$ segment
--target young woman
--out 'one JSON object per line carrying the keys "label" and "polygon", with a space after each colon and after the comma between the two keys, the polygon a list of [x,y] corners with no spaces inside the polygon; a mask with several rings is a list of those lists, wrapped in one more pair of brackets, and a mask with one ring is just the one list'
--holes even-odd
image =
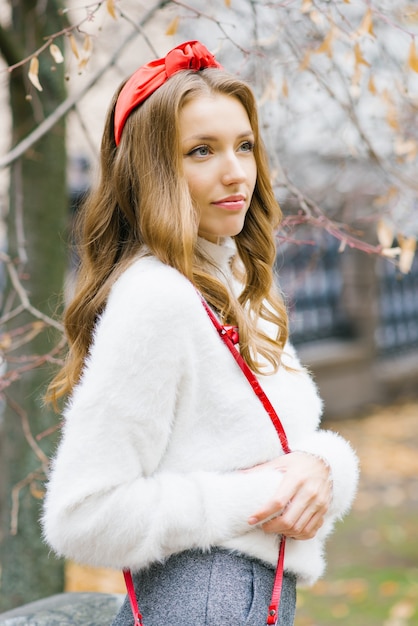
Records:
{"label": "young woman", "polygon": [[[60,445],[51,469],[43,519],[45,538],[58,554],[90,565],[131,569],[145,626],[245,626],[265,624],[281,536],[287,537],[279,625],[293,625],[296,582],[312,584],[324,570],[323,544],[335,521],[349,510],[356,488],[357,460],[348,443],[335,433],[318,430],[322,406],[315,386],[288,341],[286,309],[274,283],[275,236],[281,213],[271,187],[266,156],[259,133],[255,98],[248,85],[225,71],[202,44],[192,40],[136,71],[113,100],[106,122],[101,149],[101,181],[83,208],[80,270],[76,292],[65,319],[70,349],[67,362],[51,386],[51,396],[69,395]],[[202,303],[202,296],[230,335],[239,338],[239,350],[282,420],[292,452],[286,455],[268,414],[219,335]],[[114,621],[115,626],[134,624],[128,600]]]}

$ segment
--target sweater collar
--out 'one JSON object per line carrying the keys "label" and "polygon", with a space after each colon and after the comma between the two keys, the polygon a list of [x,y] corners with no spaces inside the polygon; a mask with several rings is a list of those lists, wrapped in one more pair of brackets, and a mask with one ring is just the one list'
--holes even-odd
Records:
{"label": "sweater collar", "polygon": [[219,243],[213,243],[201,237],[198,237],[199,246],[202,250],[210,259],[223,273],[228,274],[230,273],[230,262],[237,252],[235,241],[230,237],[222,238]]}

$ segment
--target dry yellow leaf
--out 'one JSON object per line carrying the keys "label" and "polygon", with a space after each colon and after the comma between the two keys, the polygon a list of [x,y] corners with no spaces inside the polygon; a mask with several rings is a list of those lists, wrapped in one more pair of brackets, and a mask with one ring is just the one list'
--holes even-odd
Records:
{"label": "dry yellow leaf", "polygon": [[77,60],[81,57],[80,56],[78,51],[77,44],[75,38],[71,33],[69,36],[70,46],[73,53]]}
{"label": "dry yellow leaf", "polygon": [[231,0],[224,0],[226,6],[229,8],[231,7]]}
{"label": "dry yellow leaf", "polygon": [[351,82],[350,92],[351,94],[354,98],[358,98],[361,94],[360,83],[362,72],[360,67],[356,65],[354,71]]}
{"label": "dry yellow leaf", "polygon": [[176,16],[170,23],[167,28],[165,34],[169,36],[175,35],[178,29],[179,22],[180,20],[178,16]]}
{"label": "dry yellow leaf", "polygon": [[380,244],[385,248],[391,248],[393,243],[394,237],[394,233],[392,228],[385,220],[381,219],[377,225],[377,237]]}
{"label": "dry yellow leaf", "polygon": [[417,241],[415,236],[405,237],[401,235],[398,235],[398,239],[400,248],[401,249],[399,263],[399,268],[402,273],[406,274],[410,272],[414,259],[416,248]]}
{"label": "dry yellow leaf", "polygon": [[402,18],[405,23],[412,24],[416,24],[418,21],[418,8],[412,4],[407,4],[407,5],[403,7],[402,14]]}
{"label": "dry yellow leaf", "polygon": [[362,55],[359,43],[358,42],[354,45],[354,49],[355,61],[356,65],[360,65],[361,64],[370,67],[370,65]]}
{"label": "dry yellow leaf", "polygon": [[86,34],[85,37],[83,45],[83,53],[90,56],[91,53],[93,48],[92,37],[91,39],[90,35]]}
{"label": "dry yellow leaf", "polygon": [[350,0],[344,0],[345,3],[350,3]]}
{"label": "dry yellow leaf", "polygon": [[415,159],[418,153],[418,145],[416,141],[412,139],[404,139],[401,137],[396,137],[394,144],[394,151],[397,156],[405,157],[409,162]]}
{"label": "dry yellow leaf", "polygon": [[381,196],[376,197],[373,202],[373,206],[380,207],[387,206],[392,200],[398,196],[398,191],[397,187],[393,186],[391,186],[385,194]]}
{"label": "dry yellow leaf", "polygon": [[31,483],[30,486],[30,492],[32,496],[36,499],[43,499],[43,498],[45,494],[45,490],[33,483]]}
{"label": "dry yellow leaf", "polygon": [[360,25],[357,31],[357,35],[361,36],[362,35],[367,35],[367,34],[372,36],[375,37],[375,34],[373,28],[372,12],[370,8],[366,11],[366,12]]}
{"label": "dry yellow leaf", "polygon": [[51,44],[50,48],[49,48],[51,55],[56,63],[58,64],[63,63],[64,59],[64,58],[59,47],[55,44]]}
{"label": "dry yellow leaf", "polygon": [[347,241],[344,239],[342,239],[339,246],[338,251],[338,252],[342,254],[345,250],[347,246]]}
{"label": "dry yellow leaf", "polygon": [[6,351],[10,349],[12,345],[12,338],[10,334],[8,333],[4,333],[0,338],[0,350],[2,351]]}
{"label": "dry yellow leaf", "polygon": [[400,128],[399,121],[398,112],[392,97],[388,90],[386,88],[382,94],[382,97],[387,107],[386,120],[389,126],[395,130],[399,130]]}
{"label": "dry yellow leaf", "polygon": [[311,50],[307,50],[306,52],[305,50],[304,56],[298,68],[300,72],[301,71],[302,71],[309,67],[311,54],[312,52]]}
{"label": "dry yellow leaf", "polygon": [[84,40],[82,49],[82,53],[78,64],[78,68],[80,71],[85,68],[91,56],[93,48],[93,43],[92,38],[87,33]]}
{"label": "dry yellow leaf", "polygon": [[282,84],[282,93],[283,97],[288,98],[289,94],[289,87],[286,78],[284,78]]}
{"label": "dry yellow leaf", "polygon": [[386,120],[389,126],[393,129],[397,131],[401,130],[400,129],[399,119],[397,113],[395,109],[390,109],[389,111],[388,109],[386,116]]}
{"label": "dry yellow leaf", "polygon": [[413,40],[410,45],[408,59],[408,65],[413,71],[418,72],[418,56],[416,48],[415,43]]}
{"label": "dry yellow leaf", "polygon": [[318,11],[316,10],[311,10],[309,13],[310,20],[316,25],[322,27],[322,26],[324,22],[324,15]]}
{"label": "dry yellow leaf", "polygon": [[115,1],[113,0],[106,0],[106,8],[111,17],[116,20],[117,18],[117,16],[115,10]]}
{"label": "dry yellow leaf", "polygon": [[394,259],[400,255],[401,251],[402,250],[398,247],[394,247],[390,248],[383,248],[381,251],[381,255],[387,258]]}
{"label": "dry yellow leaf", "polygon": [[38,74],[39,72],[39,61],[37,57],[33,57],[31,60],[28,75],[28,77],[30,81],[39,91],[43,91],[43,89],[40,83]]}
{"label": "dry yellow leaf", "polygon": [[303,0],[301,10],[302,13],[308,13],[312,7],[312,0]]}
{"label": "dry yellow leaf", "polygon": [[312,51],[317,54],[323,53],[327,54],[331,59],[332,55],[332,45],[335,35],[335,33],[334,28],[331,28],[320,46],[316,50]]}
{"label": "dry yellow leaf", "polygon": [[377,92],[377,91],[375,83],[373,76],[370,75],[368,83],[368,89],[374,96]]}

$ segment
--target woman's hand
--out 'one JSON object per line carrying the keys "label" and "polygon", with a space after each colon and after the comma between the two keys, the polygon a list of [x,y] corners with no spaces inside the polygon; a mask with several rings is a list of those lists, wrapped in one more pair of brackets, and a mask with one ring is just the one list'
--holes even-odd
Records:
{"label": "woman's hand", "polygon": [[245,471],[259,471],[260,469],[271,468],[275,469],[283,474],[283,479],[280,485],[280,490],[274,500],[267,503],[265,507],[256,511],[249,521],[250,525],[259,525],[265,532],[285,535],[298,540],[305,540],[313,538],[322,525],[332,497],[332,485],[329,466],[320,458],[308,453],[300,452],[293,452]]}

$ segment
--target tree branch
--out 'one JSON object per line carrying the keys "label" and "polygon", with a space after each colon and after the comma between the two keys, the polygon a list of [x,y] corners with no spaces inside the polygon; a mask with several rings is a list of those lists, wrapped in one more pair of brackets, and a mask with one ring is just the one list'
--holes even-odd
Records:
{"label": "tree branch", "polygon": [[156,11],[162,8],[167,4],[167,0],[160,0],[146,13],[135,28],[120,45],[113,54],[106,62],[90,79],[83,89],[76,94],[70,96],[59,105],[55,111],[40,124],[24,139],[11,150],[4,157],[0,159],[0,169],[7,167],[19,158],[31,147],[57,124],[61,118],[65,116],[89,91],[98,80],[112,67],[113,67],[124,49],[140,34],[142,34],[142,29],[154,15]]}
{"label": "tree branch", "polygon": [[6,265],[12,285],[19,298],[24,309],[38,319],[55,328],[61,332],[63,332],[63,328],[62,324],[38,310],[31,304],[25,290],[20,281],[15,267],[12,261],[8,255],[0,251],[0,260]]}

